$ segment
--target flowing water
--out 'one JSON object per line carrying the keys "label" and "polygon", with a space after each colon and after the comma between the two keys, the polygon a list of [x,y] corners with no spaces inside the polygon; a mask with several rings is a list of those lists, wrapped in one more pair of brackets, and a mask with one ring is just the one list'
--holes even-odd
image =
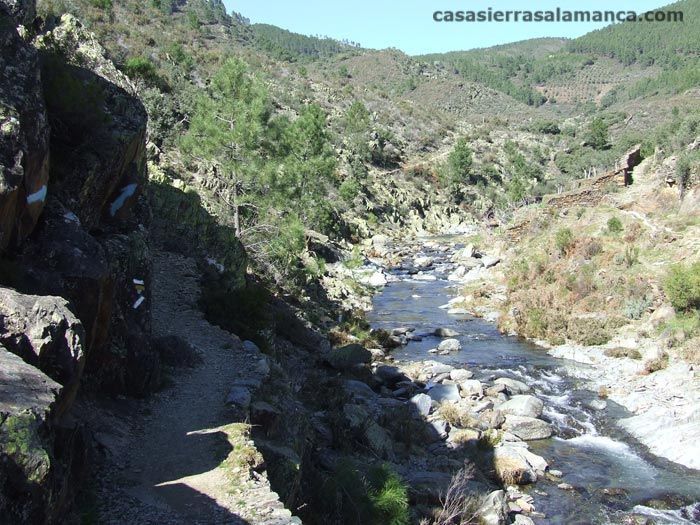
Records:
{"label": "flowing water", "polygon": [[536,523],[579,524],[630,523],[623,518],[631,512],[651,517],[650,523],[667,524],[700,523],[700,472],[688,469],[648,454],[641,445],[615,425],[616,420],[629,415],[624,408],[609,401],[605,410],[596,410],[589,405],[597,396],[566,371],[586,366],[553,358],[542,349],[521,339],[502,335],[493,324],[467,315],[452,315],[440,307],[457,294],[453,284],[445,279],[452,267],[441,253],[425,253],[437,261],[433,273],[439,280],[426,282],[413,279],[406,270],[398,269],[393,273],[399,280],[389,284],[374,300],[374,309],[369,318],[373,327],[389,329],[404,326],[414,327],[417,334],[429,334],[437,327],[451,328],[459,332],[463,351],[447,356],[429,355],[428,350],[436,347],[440,339],[427,335],[419,342],[413,342],[391,354],[400,362],[433,360],[470,368],[482,382],[495,377],[509,377],[526,382],[545,403],[543,418],[556,427],[555,438],[530,443],[530,450],[548,460],[551,469],[561,470],[564,474],[562,481],[573,486],[574,491],[558,489],[556,483],[544,480],[529,488],[538,511],[546,515],[545,519],[535,519]]}

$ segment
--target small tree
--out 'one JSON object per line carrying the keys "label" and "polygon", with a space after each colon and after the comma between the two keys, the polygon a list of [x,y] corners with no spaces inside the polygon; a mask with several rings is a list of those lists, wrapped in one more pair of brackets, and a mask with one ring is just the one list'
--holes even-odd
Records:
{"label": "small tree", "polygon": [[599,117],[595,117],[591,122],[588,129],[587,137],[587,141],[593,148],[598,150],[605,149],[609,143],[609,135],[608,126],[603,119]]}
{"label": "small tree", "polygon": [[621,233],[624,229],[623,225],[621,221],[618,217],[611,217],[607,223],[607,228],[609,233],[613,234],[617,234]]}
{"label": "small tree", "polygon": [[207,90],[199,96],[194,113],[191,118],[189,131],[182,141],[183,150],[196,159],[213,162],[217,168],[217,173],[225,184],[227,190],[221,190],[220,196],[232,206],[234,214],[234,227],[239,237],[241,233],[240,211],[242,204],[240,197],[246,186],[246,174],[255,163],[250,160],[260,148],[265,134],[270,114],[268,97],[264,88],[256,79],[250,76],[244,63],[237,59],[227,60],[213,78]]}
{"label": "small tree", "polygon": [[473,154],[467,142],[464,138],[460,138],[456,143],[453,150],[448,157],[447,162],[447,183],[451,185],[466,183],[472,184],[476,183],[478,177],[476,177],[472,170],[473,162]]}
{"label": "small tree", "polygon": [[689,266],[677,265],[671,268],[664,284],[665,290],[673,306],[676,310],[685,312],[693,310],[700,310],[700,261]]}
{"label": "small tree", "polygon": [[572,231],[568,228],[564,228],[557,231],[555,237],[555,243],[557,248],[562,255],[566,255],[570,251],[574,244],[574,236]]}

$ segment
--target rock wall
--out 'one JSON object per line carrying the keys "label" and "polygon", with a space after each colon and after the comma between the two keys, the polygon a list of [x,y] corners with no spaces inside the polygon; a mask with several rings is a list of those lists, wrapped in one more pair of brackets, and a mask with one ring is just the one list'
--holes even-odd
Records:
{"label": "rock wall", "polygon": [[66,15],[42,33],[36,25],[30,30],[22,25],[34,22],[34,2],[0,0],[0,261],[0,515],[11,523],[61,523],[86,465],[86,435],[70,412],[78,390],[88,388],[99,393],[146,395],[160,385],[159,355],[151,346],[149,234],[150,207],[141,193],[147,181],[145,155],[147,114],[132,84],[108,59],[95,38],[74,17]]}
{"label": "rock wall", "polygon": [[15,1],[7,3],[3,1],[0,5],[0,45],[2,49],[0,56],[0,253],[11,244],[22,241],[31,233],[42,211],[45,202],[49,171],[49,126],[41,85],[38,53],[31,45],[23,40],[16,28],[17,22],[11,15],[17,15],[19,20],[29,17],[34,8]]}

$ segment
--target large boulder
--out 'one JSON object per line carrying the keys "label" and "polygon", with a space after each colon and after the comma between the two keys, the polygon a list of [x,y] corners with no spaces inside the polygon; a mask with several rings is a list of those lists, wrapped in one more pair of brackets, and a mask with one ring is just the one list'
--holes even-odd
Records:
{"label": "large boulder", "polygon": [[17,24],[25,19],[34,18],[33,3],[20,0],[3,0],[0,5],[0,97],[0,251],[25,238],[32,232],[43,209],[46,197],[49,174],[49,125],[42,92],[39,62],[36,51],[21,38],[16,29]]}
{"label": "large boulder", "polygon": [[44,89],[52,130],[51,140],[53,153],[51,165],[52,190],[79,218],[84,228],[91,232],[102,223],[126,219],[144,184],[146,163],[145,154],[147,115],[131,81],[113,65],[93,34],[86,30],[79,21],[70,15],[63,15],[58,25],[52,30],[37,37],[34,43],[41,55]]}
{"label": "large boulder", "polygon": [[552,427],[544,421],[531,417],[511,415],[507,415],[506,420],[502,427],[505,430],[525,441],[544,439],[551,437],[553,433]]}
{"label": "large boulder", "polygon": [[505,414],[535,418],[536,418],[542,415],[544,404],[540,399],[530,395],[517,395],[499,406],[499,410]]}
{"label": "large boulder", "polygon": [[393,442],[390,433],[376,422],[375,418],[369,410],[363,406],[355,404],[348,404],[343,407],[343,414],[348,427],[355,433],[356,437],[374,453],[379,457],[385,459],[394,459]]}
{"label": "large boulder", "polygon": [[65,397],[63,387],[36,368],[26,363],[19,357],[0,346],[0,514],[2,523],[57,523],[66,511],[84,473],[85,462],[84,439],[79,429],[67,427],[60,422],[57,414],[59,400]]}
{"label": "large boulder", "polygon": [[548,468],[548,464],[543,458],[532,453],[526,448],[522,446],[513,445],[497,446],[493,452],[493,462],[497,477],[502,482],[506,484],[517,484],[521,485],[535,483],[540,475]]}
{"label": "large boulder", "polygon": [[42,225],[32,239],[23,246],[19,259],[22,267],[25,271],[24,281],[28,290],[35,294],[60,296],[71,300],[75,308],[75,312],[82,322],[86,332],[86,346],[91,349],[104,344],[107,338],[113,295],[113,289],[110,268],[104,249],[97,240],[86,232],[75,215],[59,203],[54,201],[49,203],[42,219]]}
{"label": "large boulder", "polygon": [[352,344],[341,347],[332,349],[326,356],[327,362],[334,368],[338,370],[348,370],[358,366],[366,365],[372,362],[372,354],[368,350],[361,345],[357,344]]}
{"label": "large boulder", "polygon": [[479,522],[485,525],[501,525],[505,523],[508,515],[508,510],[506,493],[502,489],[491,493],[485,497],[480,508],[478,510]]}
{"label": "large boulder", "polygon": [[50,425],[51,412],[62,386],[15,355],[0,346],[0,512],[7,523],[30,523],[43,521],[43,513],[46,503],[46,488],[50,482],[50,443],[44,438]]}
{"label": "large boulder", "polygon": [[23,295],[9,288],[0,288],[0,342],[12,352],[31,365],[40,369],[55,381],[67,387],[69,392],[74,393],[80,381],[85,359],[84,336],[82,325],[76,316],[72,313],[66,300],[60,297]]}
{"label": "large boulder", "polygon": [[508,378],[497,378],[494,383],[498,385],[504,385],[508,394],[511,395],[528,394],[532,389],[528,385],[520,381]]}

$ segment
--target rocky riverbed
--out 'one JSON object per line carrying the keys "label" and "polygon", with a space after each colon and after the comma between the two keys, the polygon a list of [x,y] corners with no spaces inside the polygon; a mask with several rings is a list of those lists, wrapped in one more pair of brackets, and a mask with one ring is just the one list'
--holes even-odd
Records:
{"label": "rocky riverbed", "polygon": [[[694,523],[700,519],[698,473],[655,459],[643,445],[656,452],[640,429],[648,425],[649,410],[641,420],[624,408],[626,404],[598,389],[599,384],[621,381],[619,369],[599,370],[597,360],[574,359],[561,348],[546,351],[522,340],[500,334],[494,324],[500,315],[495,306],[505,299],[505,290],[498,288],[491,295],[492,309],[482,306],[476,313],[460,290],[465,282],[493,279],[499,274],[500,257],[480,253],[473,245],[460,245],[453,239],[421,241],[396,249],[385,237],[372,240],[367,264],[359,269],[366,284],[384,290],[375,296],[371,324],[386,333],[386,348],[369,350],[374,375],[381,383],[379,394],[371,392],[378,405],[411,406],[414,416],[426,420],[432,433],[431,455],[417,475],[414,465],[403,473],[410,483],[417,476],[440,492],[438,478],[447,483],[446,475],[432,472],[434,458],[447,457],[453,461],[461,455],[472,460],[484,474],[498,480],[505,490],[491,492],[481,513],[486,522],[542,523],[641,522],[650,517],[657,523]],[[686,457],[692,467],[694,444],[681,439],[675,458]],[[669,411],[667,418],[686,418],[691,437],[694,431],[693,412]],[[348,382],[349,391],[371,395],[359,382]],[[657,442],[682,427],[672,425],[668,432],[650,433]],[[671,398],[681,408],[685,397]],[[683,373],[671,367],[665,373]],[[644,403],[653,404],[654,396]]]}

